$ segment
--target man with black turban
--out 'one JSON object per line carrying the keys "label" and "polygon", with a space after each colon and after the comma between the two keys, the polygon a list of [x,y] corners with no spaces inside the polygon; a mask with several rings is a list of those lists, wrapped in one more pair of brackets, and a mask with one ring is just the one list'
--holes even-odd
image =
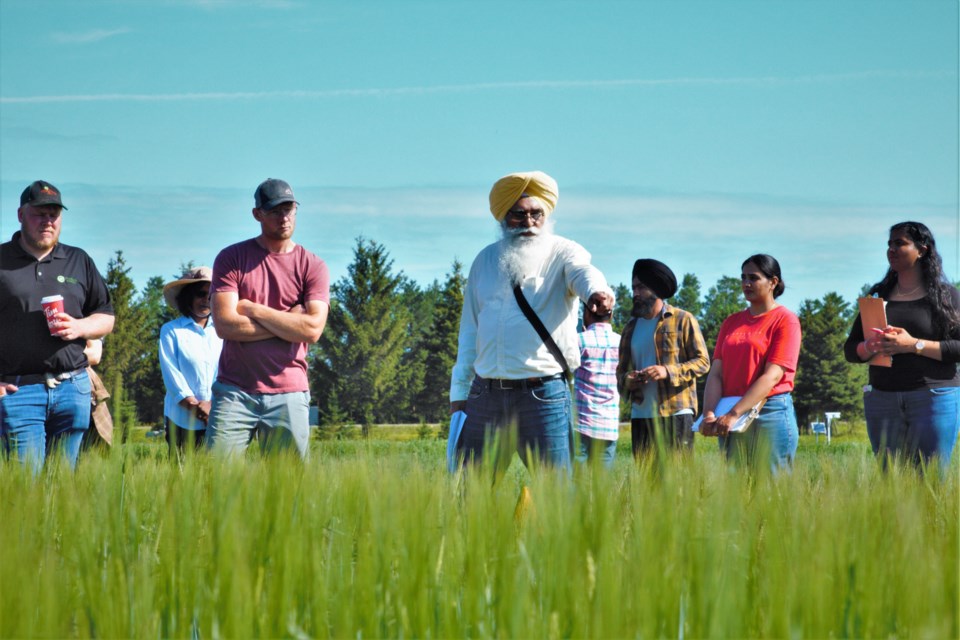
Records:
{"label": "man with black turban", "polygon": [[[577,329],[578,301],[583,301],[591,311],[602,316],[612,311],[614,295],[602,273],[590,264],[591,256],[580,244],[552,234],[551,215],[558,201],[558,184],[547,174],[537,171],[507,175],[496,182],[490,193],[490,211],[501,226],[502,239],[484,248],[472,264],[465,289],[456,362],[452,372],[450,394],[452,412],[465,411],[466,417],[458,443],[457,454],[471,461],[480,458],[486,438],[516,425],[518,451],[525,463],[531,451],[544,463],[570,468],[571,400],[562,359],[570,371],[579,365],[580,357]],[[513,289],[516,285],[557,346],[557,352],[553,354],[523,311]]]}
{"label": "man with black turban", "polygon": [[665,447],[692,450],[693,442],[692,426],[697,410],[696,378],[709,370],[709,355],[696,318],[688,312],[665,303],[677,292],[677,280],[668,266],[654,259],[640,259],[635,262],[632,281],[634,306],[631,319],[624,329],[620,342],[617,380],[621,393],[632,400],[631,420],[632,448],[635,456],[660,443]]}

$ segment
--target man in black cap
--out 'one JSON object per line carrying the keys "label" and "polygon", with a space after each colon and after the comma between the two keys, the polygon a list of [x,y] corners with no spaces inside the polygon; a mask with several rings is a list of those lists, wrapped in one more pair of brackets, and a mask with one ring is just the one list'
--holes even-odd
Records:
{"label": "man in black cap", "polygon": [[[89,425],[91,384],[86,369],[88,362],[84,349],[88,339],[102,338],[114,328],[114,316],[106,285],[90,257],[81,249],[59,243],[63,206],[60,191],[49,182],[35,181],[22,192],[18,214],[21,226],[9,242],[0,245],[0,427],[8,448],[36,473],[40,471],[47,453],[57,448],[49,445],[62,443],[64,453],[70,465],[75,465],[83,436]],[[54,306],[46,315],[42,300],[49,306],[63,304],[61,312]]]}
{"label": "man in black cap", "polygon": [[324,261],[293,241],[298,205],[290,185],[283,180],[267,179],[256,188],[253,215],[260,225],[261,235],[225,248],[215,259],[211,287],[214,322],[217,333],[223,340],[217,379],[212,388],[213,400],[208,422],[208,445],[215,453],[232,454],[243,452],[252,438],[258,437],[262,451],[293,447],[304,460],[309,452],[309,395],[306,358],[308,346],[318,340],[325,326],[329,305],[329,273]]}
{"label": "man in black cap", "polygon": [[696,318],[688,312],[667,304],[665,300],[675,295],[677,288],[676,277],[667,265],[652,259],[640,259],[635,262],[632,281],[634,301],[632,317],[622,333],[617,371],[618,386],[621,392],[632,400],[631,425],[633,454],[638,455],[656,445],[691,450],[693,445],[692,426],[697,409],[696,378],[709,370],[709,355]]}

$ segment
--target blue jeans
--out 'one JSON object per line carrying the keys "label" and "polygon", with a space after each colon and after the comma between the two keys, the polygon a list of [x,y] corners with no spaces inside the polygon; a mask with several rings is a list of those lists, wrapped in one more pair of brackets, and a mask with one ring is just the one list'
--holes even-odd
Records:
{"label": "blue jeans", "polygon": [[798,445],[798,427],[792,397],[788,392],[769,397],[757,417],[745,432],[731,434],[720,438],[720,447],[729,459],[754,466],[760,464],[765,458],[769,460],[770,468],[774,473],[782,469],[789,469],[794,459]]}
{"label": "blue jeans", "polygon": [[61,449],[70,467],[75,468],[82,439],[89,426],[91,410],[91,385],[88,374],[84,371],[71,378],[61,381],[55,388],[49,388],[43,383],[24,385],[15,392],[0,398],[0,429],[9,447],[23,465],[27,465],[36,475],[41,471],[45,458],[57,449]]}
{"label": "blue jeans", "polygon": [[207,432],[207,446],[214,454],[235,455],[244,452],[253,438],[257,437],[263,453],[294,447],[302,460],[307,460],[309,453],[309,393],[305,391],[273,394],[248,393],[235,386],[216,382],[212,386],[212,403]]}
{"label": "blue jeans", "polygon": [[900,392],[873,390],[864,393],[864,407],[868,434],[874,454],[889,456],[900,456],[916,464],[929,463],[934,456],[939,458],[942,471],[949,466],[952,453],[957,440],[960,421],[960,387],[944,387],[933,389],[926,388]]}
{"label": "blue jeans", "polygon": [[543,463],[571,469],[571,403],[569,387],[561,377],[543,382],[541,386],[528,389],[500,389],[496,382],[476,377],[473,382],[466,403],[466,418],[457,448],[458,455],[470,462],[477,462],[482,456],[486,440],[498,435],[502,443],[510,436],[509,429],[515,425],[517,440],[516,450],[524,464],[529,464],[528,452],[533,452]]}
{"label": "blue jeans", "polygon": [[584,463],[598,456],[599,456],[605,468],[611,468],[614,462],[617,446],[617,440],[603,440],[590,437],[578,432],[575,437],[579,442],[578,454],[576,456],[577,462]]}

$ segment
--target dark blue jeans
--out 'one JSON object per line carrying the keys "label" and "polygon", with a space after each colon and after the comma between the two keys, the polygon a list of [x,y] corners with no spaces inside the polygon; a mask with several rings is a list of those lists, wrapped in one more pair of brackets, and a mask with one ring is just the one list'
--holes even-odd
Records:
{"label": "dark blue jeans", "polygon": [[949,466],[952,453],[957,440],[960,421],[960,387],[945,387],[933,389],[926,388],[900,392],[873,390],[864,392],[864,405],[868,434],[874,454],[889,456],[899,456],[916,464],[929,463],[933,457],[939,457],[941,469],[945,470]]}
{"label": "dark blue jeans", "polygon": [[569,469],[571,465],[571,402],[568,384],[561,378],[546,381],[541,386],[530,389],[500,389],[496,383],[477,377],[473,381],[466,403],[466,418],[457,448],[458,454],[470,462],[477,462],[482,455],[485,443],[496,436],[503,440],[509,437],[508,430],[515,425],[517,438],[516,451],[527,465],[530,451],[543,463]]}
{"label": "dark blue jeans", "polygon": [[76,464],[83,435],[89,426],[91,410],[91,386],[88,373],[82,372],[50,389],[43,383],[20,386],[18,391],[0,398],[0,428],[9,448],[13,451],[22,464],[28,465],[36,475],[42,469],[46,456],[56,449],[62,448],[64,456],[72,469]]}

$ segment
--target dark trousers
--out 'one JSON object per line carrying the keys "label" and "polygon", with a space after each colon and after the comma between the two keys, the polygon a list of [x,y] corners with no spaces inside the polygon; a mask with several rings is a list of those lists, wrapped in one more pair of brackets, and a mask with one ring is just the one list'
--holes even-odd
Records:
{"label": "dark trousers", "polygon": [[[528,452],[533,452],[543,464],[571,469],[571,399],[568,385],[562,378],[556,377],[531,388],[501,389],[496,382],[475,377],[467,399],[466,416],[456,452],[470,463],[480,462],[485,446],[495,435],[502,438],[499,447],[504,447],[510,437],[516,437],[516,450],[524,464],[528,464]],[[516,428],[515,436],[510,434],[511,428]],[[497,460],[509,466],[509,460]]]}
{"label": "dark trousers", "polygon": [[659,446],[669,449],[675,449],[683,451],[692,451],[694,439],[692,428],[694,417],[691,413],[675,416],[651,418],[635,418],[631,420],[632,449],[634,457],[652,450]]}
{"label": "dark trousers", "polygon": [[164,418],[166,437],[170,456],[182,457],[186,446],[192,446],[194,453],[204,447],[206,430],[190,430],[181,428],[167,418]]}

